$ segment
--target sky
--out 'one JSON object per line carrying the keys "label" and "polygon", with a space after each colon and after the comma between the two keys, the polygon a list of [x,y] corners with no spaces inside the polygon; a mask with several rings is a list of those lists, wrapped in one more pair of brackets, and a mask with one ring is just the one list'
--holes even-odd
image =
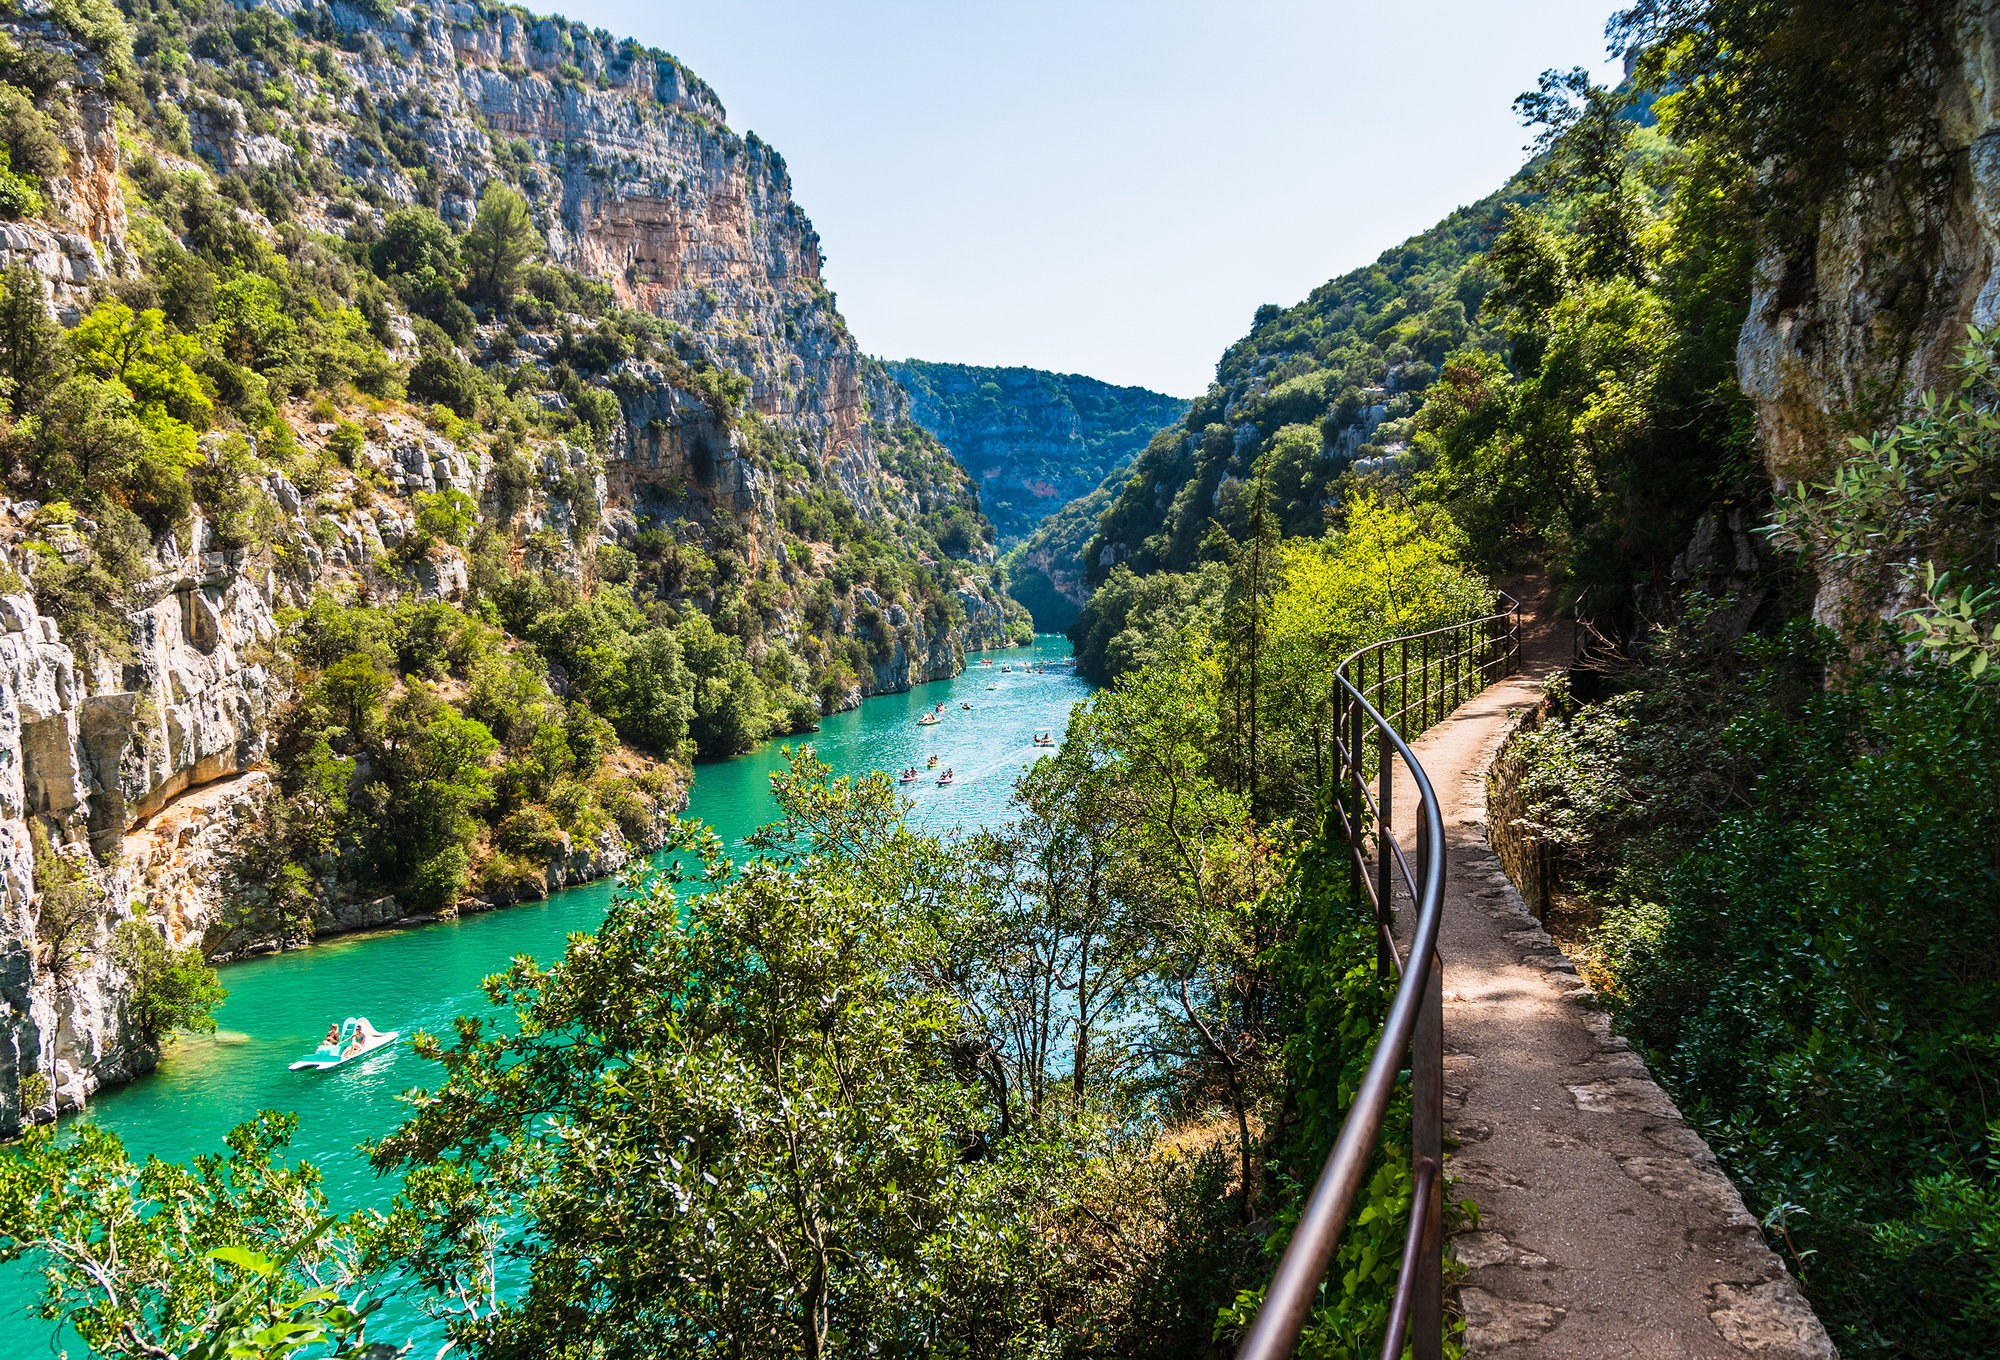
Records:
{"label": "sky", "polygon": [[796,196],[823,238],[826,280],[863,349],[878,356],[1041,367],[1193,397],[1263,302],[1289,303],[1492,190],[1521,164],[1528,139],[1510,104],[1546,68],[1584,65],[1611,76],[1602,38],[1608,0],[1427,0],[1420,4],[1268,0],[530,0],[534,10],[551,10],[670,51],[716,89],[737,132],[755,131],[786,157]]}

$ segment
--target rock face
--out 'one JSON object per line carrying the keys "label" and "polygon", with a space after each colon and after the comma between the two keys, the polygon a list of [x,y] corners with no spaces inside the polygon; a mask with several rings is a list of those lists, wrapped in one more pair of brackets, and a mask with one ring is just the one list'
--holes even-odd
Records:
{"label": "rock face", "polygon": [[[1812,239],[1764,258],[1738,350],[1739,375],[1756,411],[1758,437],[1767,467],[1780,488],[1823,475],[1842,454],[1842,438],[1855,429],[1890,424],[1909,400],[1947,380],[1947,363],[1971,324],[1989,328],[2000,321],[2000,79],[2000,7],[1987,0],[1965,0],[1954,17],[1957,44],[1935,92],[1942,147],[1907,147],[1824,203]],[[1851,625],[1896,606],[1842,572],[1822,571],[1815,616],[1831,626]]]}
{"label": "rock face", "polygon": [[[132,1026],[118,930],[138,918],[170,941],[226,955],[276,947],[228,926],[264,889],[245,877],[246,849],[274,786],[265,768],[275,717],[294,695],[279,618],[326,587],[376,601],[461,599],[469,588],[466,557],[448,546],[411,555],[419,494],[463,493],[521,554],[528,539],[562,544],[549,569],[589,582],[599,552],[659,531],[697,547],[724,534],[752,571],[775,564],[777,602],[748,660],[822,645],[805,620],[810,605],[832,617],[857,660],[825,708],[956,673],[966,648],[1001,644],[1019,624],[996,587],[975,482],[911,422],[906,393],[856,346],[820,277],[819,243],[774,149],[729,130],[714,92],[672,58],[582,27],[485,4],[403,8],[279,1],[238,10],[284,17],[309,57],[279,70],[251,55],[252,86],[282,77],[291,93],[273,107],[227,93],[246,62],[220,26],[202,31],[175,62],[138,62],[151,101],[186,113],[180,145],[146,150],[164,169],[231,175],[294,168],[318,187],[285,202],[294,227],[334,235],[402,204],[425,203],[460,225],[495,178],[523,188],[549,256],[663,322],[683,363],[623,359],[593,379],[618,405],[601,447],[557,440],[536,444],[498,490],[495,452],[394,406],[368,418],[365,436],[334,461],[333,440],[354,435],[296,405],[282,411],[295,439],[335,468],[327,482],[303,491],[274,470],[257,489],[278,515],[264,542],[226,544],[202,518],[152,544],[124,615],[128,635],[87,649],[66,642],[34,586],[38,563],[86,560],[93,527],[62,507],[0,501],[0,1134],[151,1067],[158,1053]],[[42,217],[0,223],[0,266],[26,265],[43,279],[52,312],[73,322],[101,288],[136,273],[104,63],[39,0],[25,0],[0,27],[10,42],[64,55],[75,71],[42,102],[68,153]],[[829,501],[884,538],[911,545],[953,516],[983,531],[962,556],[925,558],[953,609],[919,610],[835,571],[839,552],[794,523],[803,478],[823,519]],[[477,360],[545,378],[580,315],[537,326],[485,322],[467,345]],[[652,831],[610,829],[547,864],[544,891],[602,876],[662,843],[665,806]],[[409,922],[398,901],[321,883],[319,933]],[[733,373],[748,381],[741,410],[690,378]],[[417,357],[410,319],[396,315],[393,360]],[[275,236],[278,227],[245,207],[242,220]]]}
{"label": "rock face", "polygon": [[938,436],[980,483],[982,505],[993,523],[1003,551],[1026,539],[1048,515],[1085,493],[1138,453],[1156,431],[1181,422],[1192,402],[1136,387],[1115,386],[1091,378],[1021,367],[982,367],[915,360],[888,361],[888,370],[910,394],[914,419]]}

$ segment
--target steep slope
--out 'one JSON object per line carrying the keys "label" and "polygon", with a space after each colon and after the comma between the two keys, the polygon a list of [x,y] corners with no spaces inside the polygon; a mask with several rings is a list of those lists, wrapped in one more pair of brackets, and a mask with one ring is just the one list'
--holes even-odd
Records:
{"label": "steep slope", "polygon": [[728,129],[714,93],[669,55],[503,6],[261,5],[81,0],[0,19],[0,314],[0,466],[0,741],[20,755],[0,769],[0,1129],[65,1108],[153,1063],[164,1026],[201,1013],[200,958],[288,947],[324,933],[511,902],[611,870],[657,842],[695,753],[731,753],[875,693],[955,672],[966,648],[1000,644],[1027,622],[1000,594],[977,486],[909,413],[894,379],[860,353],[819,277],[818,242],[774,150]]}
{"label": "steep slope", "polygon": [[888,371],[910,393],[912,418],[938,437],[980,484],[982,505],[994,526],[1002,552],[1025,540],[1041,521],[1066,503],[1092,490],[1104,477],[1130,459],[1157,430],[1181,421],[1191,403],[1142,388],[1117,386],[1079,375],[1054,373],[1026,367],[983,367],[908,359],[887,362]]}
{"label": "steep slope", "polygon": [[1271,482],[1274,509],[1287,533],[1313,532],[1322,524],[1328,489],[1350,466],[1370,471],[1403,451],[1416,413],[1446,354],[1465,346],[1498,347],[1478,315],[1492,281],[1480,263],[1521,192],[1511,187],[1465,208],[1378,258],[1373,264],[1330,281],[1295,306],[1260,306],[1249,334],[1225,351],[1209,391],[1195,402],[1179,427],[1154,436],[1105,510],[1082,554],[1086,586],[1095,587],[1121,562],[1141,573],[1191,568],[1212,520],[1240,537],[1246,526],[1245,487],[1260,470]]}

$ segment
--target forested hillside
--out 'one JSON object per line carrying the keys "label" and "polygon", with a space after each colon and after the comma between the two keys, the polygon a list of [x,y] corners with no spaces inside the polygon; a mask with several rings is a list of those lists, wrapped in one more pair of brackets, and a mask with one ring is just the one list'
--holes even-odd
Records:
{"label": "forested hillside", "polygon": [[1048,515],[1091,488],[1135,453],[1158,428],[1181,420],[1189,403],[1142,388],[1117,386],[1084,376],[1019,367],[985,367],[907,359],[886,362],[888,370],[910,395],[912,418],[938,437],[980,485],[982,502],[1003,551],[1019,543]]}
{"label": "forested hillside", "polygon": [[1079,503],[1107,479],[1116,477],[1157,431],[1184,418],[1189,403],[1141,388],[1116,386],[1086,377],[1018,367],[984,367],[906,360],[889,362],[888,369],[911,395],[913,418],[937,436],[979,482],[983,508],[994,523],[1009,593],[1032,613],[1038,631],[1066,629],[1085,598],[1075,535],[1053,525],[1079,519]]}
{"label": "forested hillside", "polygon": [[146,1067],[165,1027],[203,1014],[200,957],[285,947],[331,931],[506,903],[610,871],[663,839],[693,756],[737,753],[880,691],[955,672],[966,648],[1002,643],[1027,621],[1001,594],[977,486],[909,413],[901,388],[856,348],[818,275],[818,246],[775,150],[729,129],[714,94],[669,55],[503,6],[236,6],[221,0],[82,1],[0,16],[0,313],[7,718],[24,752],[0,794],[6,837],[0,1126]]}
{"label": "forested hillside", "polygon": [[[1228,571],[1260,535],[1337,532],[1362,494],[1448,520],[1487,569],[1543,568],[1584,643],[1575,678],[1554,687],[1550,722],[1523,742],[1529,832],[1558,850],[1558,932],[1738,1184],[1848,1356],[1971,1353],[1994,1328],[1991,1053],[2000,1033],[1994,777],[1996,544],[1991,431],[1996,388],[1987,239],[1971,208],[1992,177],[1973,150],[1994,125],[1975,76],[1990,58],[1990,10],[1981,4],[1755,5],[1643,3],[1614,22],[1615,40],[1642,44],[1623,91],[1555,71],[1518,105],[1541,139],[1516,191],[1467,211],[1288,312],[1268,308],[1177,432],[1156,439],[1102,516],[1086,556],[1100,585],[1072,631],[1083,663],[1099,675],[1145,674],[1180,632],[1229,615]],[[1333,456],[1339,440],[1366,437],[1367,463]]]}
{"label": "forested hillside", "polygon": [[[1555,866],[1548,924],[1643,1067],[1599,1029],[1589,1045],[1657,1078],[1728,1174],[1719,1212],[1782,1258],[1848,1360],[1988,1354],[2000,1322],[2000,871],[2000,258],[1996,10],[1990,0],[1641,0],[1611,22],[1625,86],[1553,71],[1519,101],[1536,154],[1503,190],[1291,308],[1265,307],[1184,419],[1039,533],[1048,551],[1078,543],[1091,599],[1072,629],[1082,667],[1108,681],[1017,782],[1005,823],[947,835],[919,828],[887,775],[840,778],[804,750],[774,779],[780,814],[733,863],[713,832],[671,819],[683,757],[803,725],[858,693],[930,675],[1009,629],[976,489],[844,334],[774,152],[725,130],[712,95],[669,57],[510,10],[102,8],[69,0],[51,16],[7,20],[0,347],[9,499],[0,652],[21,760],[0,772],[8,946],[1,1068],[30,1127],[0,1164],[0,1257],[41,1271],[44,1315],[107,1356],[334,1354],[443,1336],[472,1356],[1223,1356],[1241,1339],[1376,1044],[1390,988],[1330,816],[1336,663],[1355,647],[1480,615],[1500,570],[1541,574],[1581,644],[1516,742],[1522,834]],[[662,842],[679,852],[550,960],[496,961],[486,1009],[414,1044],[434,1064],[368,1155],[385,1195],[351,1204],[286,1152],[293,1122],[266,1110],[191,1170],[140,1162],[103,1128],[46,1122],[214,1004],[197,941],[255,948],[408,907],[468,910]],[[1380,1354],[1413,1192],[1411,1097],[1399,1084],[1299,1354]],[[1701,1314],[1734,1351],[1803,1354],[1722,1305],[1755,1289],[1723,1280]],[[248,834],[149,841],[148,816],[205,797]],[[1690,1196],[1647,1155],[1616,1162],[1633,1195]],[[1564,1310],[1536,1305],[1484,1320],[1554,1335]],[[1451,1202],[1504,1170],[1453,1154]],[[1550,1261],[1484,1233],[1538,1279]],[[1654,1107],[1623,1113],[1665,1150]]]}

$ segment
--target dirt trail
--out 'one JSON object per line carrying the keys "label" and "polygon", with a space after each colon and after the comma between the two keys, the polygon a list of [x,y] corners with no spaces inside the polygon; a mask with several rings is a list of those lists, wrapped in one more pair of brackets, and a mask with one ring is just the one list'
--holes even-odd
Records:
{"label": "dirt trail", "polygon": [[[1443,930],[1447,1136],[1458,1143],[1447,1164],[1459,1194],[1479,1204],[1480,1227],[1457,1238],[1453,1249],[1469,1269],[1458,1292],[1468,1323],[1469,1354],[1520,1360],[1680,1359],[1830,1360],[1836,1352],[1780,1260],[1768,1249],[1734,1187],[1643,1065],[1590,1004],[1590,993],[1514,892],[1485,838],[1485,771],[1517,712],[1539,701],[1541,681],[1571,656],[1568,631],[1544,617],[1538,582],[1508,583],[1529,608],[1523,673],[1474,697],[1413,745],[1441,800],[1449,858]],[[1413,791],[1397,789],[1397,806],[1413,807]]]}

